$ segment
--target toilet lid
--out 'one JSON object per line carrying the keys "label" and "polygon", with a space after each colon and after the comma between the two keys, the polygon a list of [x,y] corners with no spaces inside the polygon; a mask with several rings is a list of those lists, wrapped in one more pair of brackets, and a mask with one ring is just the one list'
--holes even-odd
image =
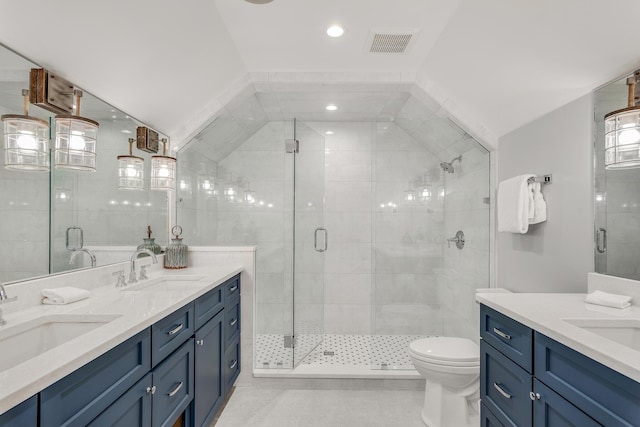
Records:
{"label": "toilet lid", "polygon": [[469,339],[453,337],[430,337],[417,340],[410,343],[410,349],[416,356],[439,361],[464,362],[479,362],[480,354],[479,346]]}

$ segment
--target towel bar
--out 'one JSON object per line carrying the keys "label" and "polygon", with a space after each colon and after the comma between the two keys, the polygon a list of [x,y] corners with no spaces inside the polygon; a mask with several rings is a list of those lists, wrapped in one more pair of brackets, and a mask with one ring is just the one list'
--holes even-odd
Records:
{"label": "towel bar", "polygon": [[538,182],[544,184],[551,184],[552,182],[552,174],[547,174],[549,175],[530,177],[527,181],[528,184],[533,184],[531,183]]}

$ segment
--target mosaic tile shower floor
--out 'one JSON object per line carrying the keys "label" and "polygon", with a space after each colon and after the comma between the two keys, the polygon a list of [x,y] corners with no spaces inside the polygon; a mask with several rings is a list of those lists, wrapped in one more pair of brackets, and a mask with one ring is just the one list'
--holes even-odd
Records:
{"label": "mosaic tile shower floor", "polygon": [[[360,335],[324,334],[321,344],[317,344],[320,339],[317,335],[301,335],[297,337],[296,348],[301,349],[314,348],[302,361],[300,365],[310,365],[319,366],[328,365],[351,366],[365,366],[375,369],[413,369],[407,350],[409,342],[424,337],[416,335]],[[268,334],[262,334],[257,336],[256,349],[256,368],[272,369],[293,368],[293,352],[291,348],[284,348],[284,335]]]}

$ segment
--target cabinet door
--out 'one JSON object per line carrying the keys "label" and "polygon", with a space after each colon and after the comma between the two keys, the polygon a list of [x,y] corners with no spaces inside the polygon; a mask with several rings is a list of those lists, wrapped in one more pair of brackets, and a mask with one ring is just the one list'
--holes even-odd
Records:
{"label": "cabinet door", "polygon": [[171,426],[189,406],[194,397],[194,341],[192,337],[176,351],[153,370],[153,383],[156,388],[152,400],[152,426],[157,427]]}
{"label": "cabinet door", "polygon": [[152,384],[152,374],[148,373],[144,378],[137,383],[87,426],[92,427],[99,427],[103,426],[118,427],[151,427],[151,415],[152,395],[150,391]]}
{"label": "cabinet door", "polygon": [[488,410],[485,404],[481,403],[480,417],[481,421],[481,427],[505,427],[492,412]]}
{"label": "cabinet door", "polygon": [[196,332],[195,363],[195,385],[194,418],[196,427],[209,426],[215,414],[223,402],[223,375],[222,368],[223,346],[223,326],[224,312],[220,312]]}
{"label": "cabinet door", "polygon": [[534,379],[534,393],[537,393],[540,397],[534,404],[534,427],[601,427],[602,425],[585,414],[549,388],[536,379]]}
{"label": "cabinet door", "polygon": [[38,396],[34,396],[23,402],[17,406],[0,415],[0,426],[38,427],[37,418],[38,417],[37,410]]}

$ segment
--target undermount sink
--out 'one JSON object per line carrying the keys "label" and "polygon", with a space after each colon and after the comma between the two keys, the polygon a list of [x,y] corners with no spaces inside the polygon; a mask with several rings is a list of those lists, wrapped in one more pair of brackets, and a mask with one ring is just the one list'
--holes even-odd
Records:
{"label": "undermount sink", "polygon": [[585,330],[633,349],[640,351],[640,320],[636,319],[562,319],[566,322]]}
{"label": "undermount sink", "polygon": [[195,282],[207,277],[203,275],[185,275],[176,274],[174,275],[165,275],[150,279],[143,280],[133,285],[130,285],[120,288],[124,291],[174,291],[185,284],[180,282]]}
{"label": "undermount sink", "polygon": [[8,324],[0,329],[0,372],[9,369],[38,355],[99,327],[119,317],[119,315],[105,314],[57,314],[43,316],[15,325]]}

